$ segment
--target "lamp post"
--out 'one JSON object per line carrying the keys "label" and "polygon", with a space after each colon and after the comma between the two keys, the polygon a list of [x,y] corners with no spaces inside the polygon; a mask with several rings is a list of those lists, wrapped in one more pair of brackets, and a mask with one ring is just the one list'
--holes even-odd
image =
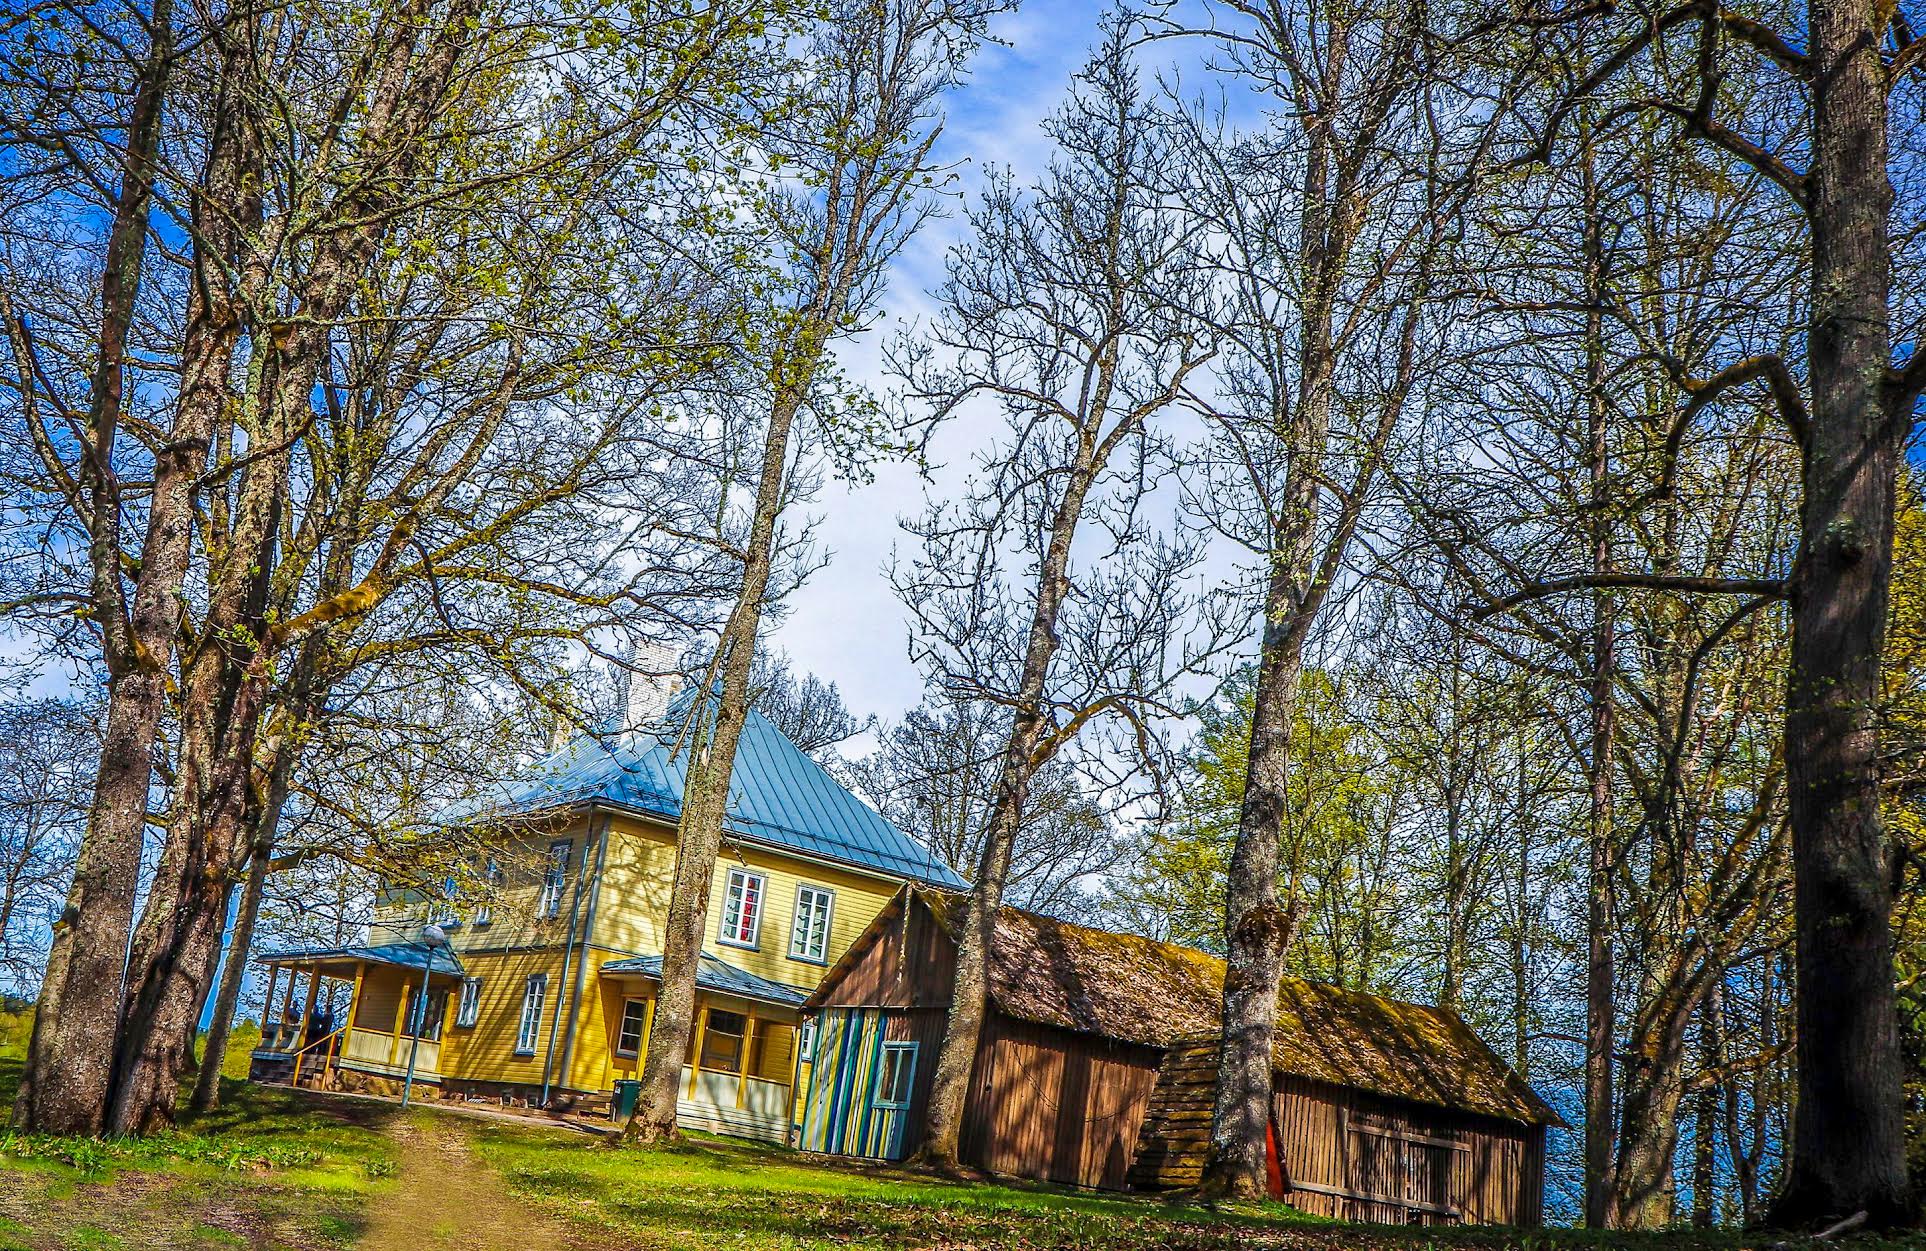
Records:
{"label": "lamp post", "polygon": [[432,965],[436,951],[449,943],[445,933],[438,925],[428,924],[421,929],[420,940],[427,950],[421,987],[411,1022],[411,1044],[401,1106],[404,1110],[409,1103],[416,1066],[421,1031],[423,1026]]}

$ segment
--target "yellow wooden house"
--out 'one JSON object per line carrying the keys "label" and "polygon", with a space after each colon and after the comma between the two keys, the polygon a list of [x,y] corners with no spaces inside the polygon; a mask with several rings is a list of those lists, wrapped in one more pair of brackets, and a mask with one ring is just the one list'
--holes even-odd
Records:
{"label": "yellow wooden house", "polygon": [[[647,1045],[674,869],[684,761],[671,731],[607,740],[584,735],[513,787],[486,818],[499,852],[479,876],[488,886],[429,899],[418,892],[383,899],[364,943],[266,953],[269,1024],[252,1070],[257,1079],[390,1090],[412,1070],[418,1094],[538,1107],[601,1107],[619,1079],[636,1077]],[[758,713],[750,713],[735,761],[724,847],[712,881],[694,1035],[684,1069],[680,1118],[685,1126],[777,1141],[790,1139],[809,1074],[810,1042],[797,1009],[905,882],[959,888],[959,876],[854,796]],[[447,938],[446,946],[423,943],[424,925],[433,922]],[[679,723],[686,694],[663,723]]]}

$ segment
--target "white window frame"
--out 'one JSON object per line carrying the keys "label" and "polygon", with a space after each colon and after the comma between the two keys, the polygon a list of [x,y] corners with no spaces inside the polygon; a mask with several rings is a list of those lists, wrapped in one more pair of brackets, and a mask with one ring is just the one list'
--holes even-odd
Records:
{"label": "white window frame", "polygon": [[545,972],[528,976],[525,984],[514,1054],[518,1056],[534,1056],[539,1039],[542,1014],[545,1006],[548,977]]}
{"label": "white window frame", "polygon": [[[871,1102],[874,1107],[886,1109],[907,1109],[914,1098],[914,1085],[919,1048],[917,1043],[885,1041],[882,1045],[876,1071],[876,1085]],[[887,1100],[882,1097],[884,1086],[890,1072],[890,1060],[893,1055],[905,1056],[907,1067],[904,1071],[904,1092],[901,1100]]]}
{"label": "white window frame", "polygon": [[503,880],[502,870],[495,859],[491,858],[486,861],[482,876],[483,894],[475,907],[472,923],[477,929],[492,924],[492,915],[495,895]]}
{"label": "white window frame", "polygon": [[[618,1019],[614,1050],[616,1056],[635,1059],[640,1053],[641,1045],[647,1036],[649,1020],[649,999],[645,997],[628,997],[623,1000],[622,1013]],[[624,1045],[623,1038],[632,1005],[641,1005],[639,1025],[636,1034],[636,1045],[631,1047]]]}
{"label": "white window frame", "polygon": [[569,868],[573,853],[573,840],[556,840],[549,845],[537,910],[538,918],[552,920],[560,915],[562,898],[565,894]]}
{"label": "white window frame", "polygon": [[482,982],[480,977],[463,978],[462,986],[455,1023],[459,1028],[473,1028],[478,1023],[479,999]]}
{"label": "white window frame", "polygon": [[445,989],[429,990],[424,1000],[422,988],[418,985],[407,988],[404,996],[402,1037],[435,1044],[441,1040],[446,1019],[447,994]]}
{"label": "white window frame", "polygon": [[459,910],[460,894],[458,878],[452,874],[444,878],[432,920],[434,924],[445,929],[458,927],[461,923],[461,915]]}
{"label": "white window frame", "polygon": [[[717,935],[718,944],[750,950],[759,949],[760,927],[767,905],[767,874],[743,868],[731,868],[727,877]],[[740,938],[742,906],[748,895],[747,885],[751,880],[755,883],[755,903],[747,940]],[[736,914],[731,916],[732,905]]]}
{"label": "white window frame", "polygon": [[[826,964],[834,919],[835,891],[829,888],[805,882],[798,884],[792,923],[792,938],[789,954],[791,959],[814,964]],[[814,906],[805,914],[804,896],[812,896],[821,903],[820,949],[812,955],[808,948],[810,934],[804,927],[806,918],[814,917]]]}
{"label": "white window frame", "polygon": [[797,1056],[800,1062],[813,1062],[816,1032],[816,1020],[812,1017],[800,1022],[796,1028],[796,1040]]}

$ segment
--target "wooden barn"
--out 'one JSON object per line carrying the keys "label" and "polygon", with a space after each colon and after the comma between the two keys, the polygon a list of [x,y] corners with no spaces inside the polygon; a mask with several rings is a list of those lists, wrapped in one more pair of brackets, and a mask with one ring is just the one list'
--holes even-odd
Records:
{"label": "wooden barn", "polygon": [[[1005,908],[999,916],[988,969],[989,1008],[965,1111],[962,1158],[991,1173],[1104,1189],[1168,1189],[1196,1183],[1206,1127],[1224,966],[1206,953]],[[1448,1013],[1304,982],[1286,982],[1280,1028],[1272,1177],[1274,1192],[1301,1208],[1351,1219],[1538,1223],[1545,1126],[1556,1118],[1464,1024]],[[896,896],[836,964],[802,1009],[814,1018],[813,1079],[801,1112],[799,1143],[805,1150],[899,1160],[920,1146],[933,1067],[953,991],[957,895],[910,886]]]}
{"label": "wooden barn", "polygon": [[[1538,1225],[1541,1221],[1546,1128],[1559,1119],[1454,1013],[1288,978],[1280,987],[1269,1148],[1271,1194],[1302,1210],[1347,1220],[1393,1223]],[[1204,1165],[1219,1050],[1214,1032],[1180,1040],[1167,1050],[1128,1176],[1130,1189],[1184,1189],[1198,1184]]]}

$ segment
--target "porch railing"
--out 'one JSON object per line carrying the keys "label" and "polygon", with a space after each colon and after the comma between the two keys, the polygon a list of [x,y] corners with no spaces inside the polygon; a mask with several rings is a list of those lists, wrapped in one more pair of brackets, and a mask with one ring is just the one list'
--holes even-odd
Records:
{"label": "porch railing", "polygon": [[288,1062],[287,1078],[289,1085],[299,1085],[304,1074],[324,1080],[337,1059],[348,1027],[341,1027],[299,1046],[294,1045],[301,1036],[291,1023],[286,1023],[286,1028],[263,1032],[263,1044],[255,1053],[257,1058],[273,1057],[277,1063]]}
{"label": "porch railing", "polygon": [[[343,1059],[359,1065],[374,1067],[385,1071],[406,1065],[412,1041],[407,1034],[373,1030],[357,1026],[348,1030],[341,1055]],[[439,1070],[439,1041],[425,1038],[420,1040],[416,1061],[417,1073],[436,1074]]]}
{"label": "porch railing", "polygon": [[740,1113],[751,1119],[786,1123],[791,1111],[791,1088],[788,1083],[751,1076],[747,1077],[709,1069],[693,1071],[685,1065],[683,1069],[682,1103],[709,1109]]}

